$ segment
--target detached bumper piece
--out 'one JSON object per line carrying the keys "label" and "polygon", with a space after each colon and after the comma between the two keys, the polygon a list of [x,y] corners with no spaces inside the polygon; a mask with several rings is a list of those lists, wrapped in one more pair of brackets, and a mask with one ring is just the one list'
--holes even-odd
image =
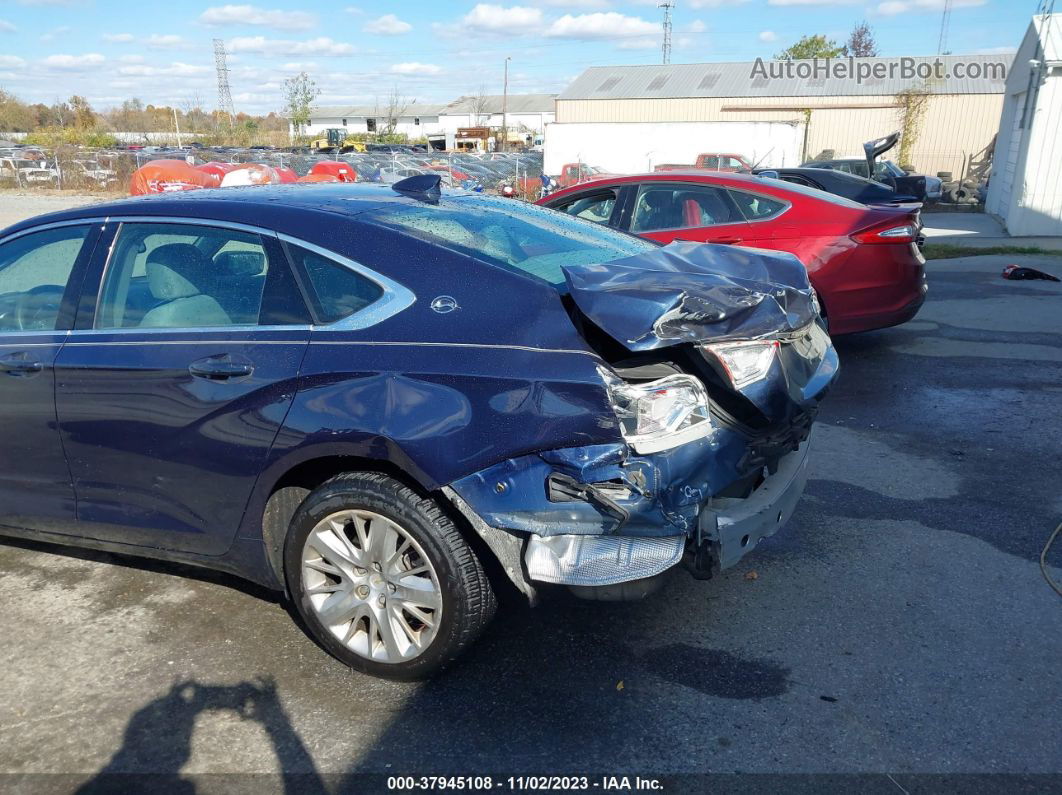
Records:
{"label": "detached bumper piece", "polygon": [[653,538],[624,536],[560,535],[546,537],[533,534],[528,539],[525,555],[525,562],[529,579],[543,582],[576,586],[605,586],[652,577],[677,564],[681,559],[686,541],[686,535]]}
{"label": "detached bumper piece", "polygon": [[699,530],[701,537],[712,542],[720,570],[729,568],[754,549],[762,538],[772,535],[786,523],[795,510],[806,485],[808,473],[807,468],[810,443],[809,438],[798,450],[782,458],[776,471],[768,476],[756,490],[745,499],[716,498],[702,511]]}

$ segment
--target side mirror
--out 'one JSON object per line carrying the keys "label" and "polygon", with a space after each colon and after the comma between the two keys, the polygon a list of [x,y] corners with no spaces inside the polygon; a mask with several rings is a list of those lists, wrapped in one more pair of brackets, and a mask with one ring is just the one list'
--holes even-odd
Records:
{"label": "side mirror", "polygon": [[761,170],[757,172],[757,176],[777,179],[781,178],[778,172],[774,170]]}

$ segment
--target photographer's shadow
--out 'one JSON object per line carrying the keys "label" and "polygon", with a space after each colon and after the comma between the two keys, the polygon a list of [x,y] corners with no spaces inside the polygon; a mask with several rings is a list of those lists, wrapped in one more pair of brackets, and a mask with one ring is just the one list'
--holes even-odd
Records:
{"label": "photographer's shadow", "polygon": [[231,710],[243,719],[257,721],[268,735],[283,775],[285,791],[296,792],[325,793],[326,789],[316,770],[312,757],[296,732],[278,697],[275,683],[270,678],[229,685],[207,685],[191,680],[175,683],[166,694],[148,703],[132,716],[125,730],[122,745],[105,767],[76,791],[81,795],[92,795],[105,792],[154,791],[157,785],[164,785],[166,792],[196,792],[193,778],[181,778],[181,771],[191,756],[191,744],[197,716],[210,711]]}

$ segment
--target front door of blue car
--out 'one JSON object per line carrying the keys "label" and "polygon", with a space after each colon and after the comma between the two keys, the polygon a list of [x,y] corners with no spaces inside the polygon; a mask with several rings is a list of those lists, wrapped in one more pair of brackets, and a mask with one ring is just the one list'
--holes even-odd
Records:
{"label": "front door of blue car", "polygon": [[78,289],[100,228],[88,222],[21,231],[0,241],[0,524],[26,529],[70,533],[75,529],[75,507],[70,475],[56,426],[53,364],[72,324]]}
{"label": "front door of blue car", "polygon": [[86,286],[86,297],[71,335],[56,361],[56,405],[59,424],[77,499],[78,533],[89,538],[212,555],[221,554],[231,545],[258,473],[291,404],[309,336],[309,314],[276,236],[244,227],[186,221],[125,220],[117,228],[106,263],[98,263]]}

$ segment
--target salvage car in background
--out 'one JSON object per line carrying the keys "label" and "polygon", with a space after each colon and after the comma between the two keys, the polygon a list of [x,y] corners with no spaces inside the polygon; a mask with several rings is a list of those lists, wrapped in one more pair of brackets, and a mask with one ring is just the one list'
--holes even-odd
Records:
{"label": "salvage car in background", "polygon": [[791,252],[806,266],[832,334],[858,332],[900,324],[914,317],[923,302],[926,291],[924,261],[917,245],[921,227],[918,206],[869,207],[829,193],[765,177],[696,171],[663,172],[596,180],[554,193],[539,204],[664,243],[679,240],[722,243]]}
{"label": "salvage car in background", "polygon": [[0,520],[1,532],[213,567],[289,593],[312,635],[336,658],[371,674],[401,678],[427,675],[475,639],[495,610],[493,569],[533,599],[548,584],[570,585],[589,598],[642,597],[683,557],[698,577],[732,565],[788,520],[804,488],[815,408],[837,372],[837,356],[816,312],[805,270],[790,254],[680,243],[665,247],[530,204],[465,193],[441,195],[437,176],[425,175],[386,185],[283,185],[179,192],[73,209],[23,222],[0,233]]}
{"label": "salvage car in background", "polygon": [[825,191],[865,205],[888,205],[911,204],[918,201],[914,196],[898,193],[892,188],[880,182],[839,170],[797,167],[789,168],[756,169],[753,173],[759,176],[774,178],[794,184]]}
{"label": "salvage car in background", "polygon": [[801,168],[814,168],[826,170],[835,170],[878,181],[893,189],[897,194],[913,196],[916,201],[931,202],[937,201],[942,197],[943,185],[941,178],[918,174],[908,173],[891,161],[877,159],[884,153],[895,147],[899,139],[899,133],[893,133],[884,138],[864,143],[865,155],[861,157],[855,155],[812,160],[802,164]]}

